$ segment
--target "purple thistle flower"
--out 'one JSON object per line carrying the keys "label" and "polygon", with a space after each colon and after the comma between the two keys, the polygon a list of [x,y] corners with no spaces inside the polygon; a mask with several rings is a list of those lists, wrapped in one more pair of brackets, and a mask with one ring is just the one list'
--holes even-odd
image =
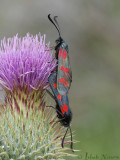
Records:
{"label": "purple thistle flower", "polygon": [[21,38],[18,37],[18,33],[16,36],[7,39],[5,38],[1,41],[0,52],[0,85],[5,89],[13,91],[14,88],[19,87],[20,89],[24,88],[25,85],[29,91],[32,89],[38,90],[40,88],[45,89],[49,86],[48,82],[48,78],[51,73],[51,71],[55,68],[56,64],[56,60],[52,58],[52,53],[49,47],[49,42],[46,46],[45,41],[45,35],[41,37],[40,32],[37,36],[33,36],[28,33],[25,37]]}
{"label": "purple thistle flower", "polygon": [[[1,118],[0,123],[0,136],[1,142],[0,147],[2,148],[0,156],[0,159],[37,159],[49,159],[53,158],[58,159],[63,156],[73,156],[63,151],[70,150],[69,148],[61,148],[61,139],[64,127],[57,123],[56,125],[56,116],[55,112],[48,107],[46,107],[46,101],[44,98],[45,94],[44,89],[49,88],[48,78],[51,73],[56,66],[56,59],[53,59],[49,44],[45,45],[45,35],[41,36],[40,34],[33,36],[28,33],[24,38],[18,38],[18,35],[8,39],[4,38],[1,42],[0,51],[0,84],[5,91],[5,96],[4,103],[0,105],[0,114]],[[68,141],[65,143],[69,144],[72,142]]]}

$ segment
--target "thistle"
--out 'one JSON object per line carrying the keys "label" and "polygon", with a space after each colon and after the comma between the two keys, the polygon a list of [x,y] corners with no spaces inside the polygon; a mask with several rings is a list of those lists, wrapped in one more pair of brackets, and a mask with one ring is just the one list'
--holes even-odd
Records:
{"label": "thistle", "polygon": [[51,109],[46,107],[45,94],[45,90],[49,87],[48,78],[51,73],[56,65],[56,60],[52,58],[52,53],[50,49],[49,44],[45,44],[45,35],[41,36],[40,34],[33,36],[28,33],[25,37],[19,38],[17,34],[15,37],[6,39],[5,38],[1,41],[0,54],[0,86],[4,89],[5,95],[4,104],[1,104],[0,109],[0,160],[27,160],[56,159],[64,159],[64,156],[71,156],[73,155],[64,152],[71,149],[67,148],[61,148],[61,140],[64,133],[64,127],[61,127],[59,123],[54,123],[56,118],[56,113]]}

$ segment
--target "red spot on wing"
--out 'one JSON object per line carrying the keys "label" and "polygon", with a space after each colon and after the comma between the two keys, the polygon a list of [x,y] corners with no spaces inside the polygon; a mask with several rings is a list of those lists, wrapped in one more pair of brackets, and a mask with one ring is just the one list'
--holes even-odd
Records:
{"label": "red spot on wing", "polygon": [[67,73],[69,72],[69,68],[64,68],[64,72]]}
{"label": "red spot on wing", "polygon": [[54,83],[53,86],[55,88],[57,88],[57,83]]}
{"label": "red spot on wing", "polygon": [[67,54],[65,50],[63,50],[63,53],[62,58],[65,59],[67,58]]}
{"label": "red spot on wing", "polygon": [[65,81],[65,79],[64,78],[60,78],[59,81],[60,83],[64,83]]}
{"label": "red spot on wing", "polygon": [[59,59],[61,57],[62,53],[62,49],[60,47],[59,52]]}
{"label": "red spot on wing", "polygon": [[64,85],[65,87],[69,87],[69,83],[66,81],[64,81]]}
{"label": "red spot on wing", "polygon": [[65,103],[63,106],[64,111],[67,112],[68,112],[68,107]]}
{"label": "red spot on wing", "polygon": [[62,107],[60,107],[63,114],[65,114],[65,112],[68,112],[68,107],[65,103]]}
{"label": "red spot on wing", "polygon": [[60,107],[63,114],[65,114],[65,111],[63,107]]}
{"label": "red spot on wing", "polygon": [[60,66],[60,70],[62,70],[63,72],[64,68],[63,66],[62,66]]}
{"label": "red spot on wing", "polygon": [[63,83],[65,87],[69,87],[70,84],[64,79],[66,78],[60,78],[59,81],[61,83]]}
{"label": "red spot on wing", "polygon": [[57,97],[60,101],[61,99],[61,95],[58,95]]}

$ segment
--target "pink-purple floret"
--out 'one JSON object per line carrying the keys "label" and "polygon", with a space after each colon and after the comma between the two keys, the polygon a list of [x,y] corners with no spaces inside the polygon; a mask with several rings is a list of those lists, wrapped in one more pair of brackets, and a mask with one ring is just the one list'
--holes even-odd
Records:
{"label": "pink-purple floret", "polygon": [[45,89],[49,86],[48,79],[49,76],[55,67],[56,66],[56,62],[55,58],[53,61],[52,52],[50,49],[49,44],[45,44],[45,35],[41,37],[40,32],[37,36],[33,36],[28,33],[25,37],[21,38],[17,37],[19,36],[17,35],[12,38],[7,38],[9,39],[4,38],[1,42],[0,51],[0,84],[4,89],[13,90],[14,87],[18,87],[22,88],[23,86],[27,86],[30,91],[32,87],[34,89],[39,89],[41,86],[44,90]]}

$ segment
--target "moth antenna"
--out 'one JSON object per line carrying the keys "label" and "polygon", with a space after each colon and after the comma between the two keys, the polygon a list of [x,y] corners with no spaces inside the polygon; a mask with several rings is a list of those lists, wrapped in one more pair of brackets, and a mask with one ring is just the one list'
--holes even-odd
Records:
{"label": "moth antenna", "polygon": [[62,141],[61,145],[63,149],[64,145],[63,147],[64,143],[64,142],[68,129],[67,127],[67,129],[62,140]]}
{"label": "moth antenna", "polygon": [[59,29],[59,35],[61,38],[61,34],[59,25],[57,19],[58,16],[54,16],[54,20],[57,25],[58,31]]}
{"label": "moth antenna", "polygon": [[71,127],[69,126],[71,137],[71,142],[70,147],[74,153],[73,147],[72,134]]}
{"label": "moth antenna", "polygon": [[49,13],[48,18],[51,22],[52,24],[53,22],[53,24],[57,30],[59,34],[60,38],[61,37],[59,28],[58,28],[51,18],[50,16],[51,14],[50,15]]}

